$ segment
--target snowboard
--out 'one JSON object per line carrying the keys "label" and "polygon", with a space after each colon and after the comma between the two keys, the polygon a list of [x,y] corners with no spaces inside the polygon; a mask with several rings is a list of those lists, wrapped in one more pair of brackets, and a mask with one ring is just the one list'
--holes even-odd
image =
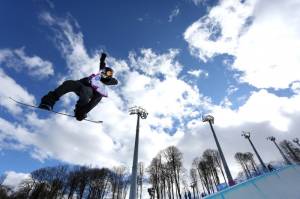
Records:
{"label": "snowboard", "polygon": [[[11,97],[9,97],[10,100],[14,101],[14,102],[23,106],[30,107],[36,109],[47,111],[55,114],[63,115],[69,117],[75,118],[75,116],[70,114],[60,112],[52,110],[48,110],[40,108],[38,106],[25,103],[19,101]],[[103,123],[103,121],[89,120],[91,119],[83,119],[86,121],[94,123]]]}

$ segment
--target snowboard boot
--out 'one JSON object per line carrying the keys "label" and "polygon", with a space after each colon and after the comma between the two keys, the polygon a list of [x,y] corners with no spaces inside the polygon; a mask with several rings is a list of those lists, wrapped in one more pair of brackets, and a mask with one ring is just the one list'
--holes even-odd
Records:
{"label": "snowboard boot", "polygon": [[48,104],[41,103],[38,107],[41,109],[48,110],[48,111],[52,111],[53,108]]}
{"label": "snowboard boot", "polygon": [[41,99],[41,104],[40,102],[39,108],[44,109],[50,111],[54,110],[53,109],[53,107],[55,103],[58,99],[56,95],[55,96],[55,92],[51,91]]}
{"label": "snowboard boot", "polygon": [[79,106],[77,104],[76,107],[74,111],[74,115],[77,120],[80,121],[81,121],[87,117],[87,114],[83,112]]}

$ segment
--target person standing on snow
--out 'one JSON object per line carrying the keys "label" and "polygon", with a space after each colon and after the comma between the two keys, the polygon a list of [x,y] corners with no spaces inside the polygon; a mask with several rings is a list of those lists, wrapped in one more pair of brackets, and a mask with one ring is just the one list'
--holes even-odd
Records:
{"label": "person standing on snow", "polygon": [[107,68],[105,62],[106,54],[102,52],[100,60],[100,69],[99,73],[90,75],[89,77],[86,77],[79,80],[66,80],[59,86],[54,90],[49,92],[47,95],[43,96],[40,103],[39,108],[52,111],[53,107],[60,97],[69,92],[74,92],[79,98],[75,106],[74,115],[79,122],[87,117],[87,113],[91,110],[101,101],[102,97],[108,97],[107,89],[106,87],[110,85],[117,85],[118,81],[113,76],[114,70],[108,67]]}

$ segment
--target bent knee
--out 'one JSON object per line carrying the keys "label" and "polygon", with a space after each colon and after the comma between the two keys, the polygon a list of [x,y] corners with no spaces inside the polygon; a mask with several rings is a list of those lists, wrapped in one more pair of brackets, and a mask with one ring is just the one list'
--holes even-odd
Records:
{"label": "bent knee", "polygon": [[76,82],[73,80],[66,80],[61,84],[66,85],[74,84]]}
{"label": "bent knee", "polygon": [[80,84],[76,81],[72,80],[67,80],[62,83],[63,86],[68,88],[79,89],[80,88]]}

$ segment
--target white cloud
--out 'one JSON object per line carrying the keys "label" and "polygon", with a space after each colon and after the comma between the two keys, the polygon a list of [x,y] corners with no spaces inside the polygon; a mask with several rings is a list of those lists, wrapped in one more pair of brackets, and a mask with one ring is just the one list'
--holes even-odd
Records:
{"label": "white cloud", "polygon": [[174,8],[176,9],[172,10],[171,14],[169,16],[168,22],[173,22],[174,18],[178,16],[180,13],[180,9],[178,8]]}
{"label": "white cloud", "polygon": [[220,5],[212,8],[209,13],[209,14],[202,17],[197,21],[187,28],[184,34],[184,37],[189,44],[191,49],[194,54],[199,56],[202,60],[206,60],[218,54],[228,53],[232,54],[234,51],[237,44],[237,39],[241,31],[243,30],[245,21],[249,16],[252,12],[253,6],[253,1],[248,1],[249,3],[242,4],[240,1],[229,0],[227,1],[221,1]]}
{"label": "white cloud", "polygon": [[[143,106],[147,108],[149,112],[159,116],[160,117],[175,117],[181,119],[185,116],[191,114],[192,109],[188,106],[195,107],[200,105],[201,97],[198,93],[198,89],[195,88],[183,81],[178,76],[183,66],[174,60],[175,56],[178,52],[174,50],[170,50],[168,54],[158,55],[154,53],[149,49],[141,49],[142,56],[137,58],[130,53],[130,64],[138,71],[142,73],[134,72],[127,74],[123,90],[124,94],[131,103]],[[163,75],[164,79],[158,79],[159,75]]]}
{"label": "white cloud", "polygon": [[227,95],[220,103],[220,106],[223,107],[227,107],[228,108],[232,106],[232,103],[229,99]]}
{"label": "white cloud", "polygon": [[76,78],[81,78],[82,74],[87,75],[92,73],[96,71],[96,73],[98,68],[98,64],[99,56],[95,56],[100,52],[94,52],[93,58],[90,58],[85,49],[83,41],[83,37],[82,33],[78,30],[79,26],[76,21],[70,15],[66,18],[60,18],[53,16],[47,12],[43,12],[40,16],[41,21],[52,29],[55,34],[54,41],[56,46],[60,51],[63,57],[65,57],[70,73]]}
{"label": "white cloud", "polygon": [[300,95],[294,95],[290,97],[279,97],[264,90],[260,90],[256,92],[253,92],[244,105],[240,107],[235,111],[228,108],[217,107],[219,106],[214,107],[212,111],[216,118],[223,118],[217,122],[219,126],[224,127],[240,125],[247,122],[256,123],[268,122],[271,126],[279,131],[285,132],[288,131],[290,124],[292,115],[297,114],[300,110],[297,105],[300,101]]}
{"label": "white cloud", "polygon": [[35,55],[33,56],[27,56],[24,50],[26,48],[21,48],[13,50],[9,49],[0,49],[0,64],[5,64],[5,65],[18,71],[22,70],[26,70],[28,71],[28,75],[40,78],[44,78],[54,74],[53,66],[51,62],[44,60],[39,57]]}
{"label": "white cloud", "polygon": [[23,180],[30,179],[30,174],[24,173],[17,173],[13,171],[9,171],[5,172],[5,174],[6,178],[4,179],[3,184],[5,186],[7,186],[14,189],[15,190],[17,190],[19,185],[21,184]]}
{"label": "white cloud", "polygon": [[[158,80],[152,81],[147,87],[142,90],[137,90],[129,84],[125,85],[125,95],[129,97],[133,104],[137,104],[146,107],[150,113],[165,117],[175,117],[181,120],[185,116],[187,116],[193,111],[189,108],[200,106],[200,102],[201,100],[199,95],[197,89],[192,87],[183,81],[176,78],[168,78],[162,82]],[[134,91],[129,91],[128,87]]]}
{"label": "white cloud", "polygon": [[133,52],[130,53],[129,57],[131,66],[136,70],[140,70],[144,73],[149,76],[162,75],[168,77],[174,77],[178,75],[182,69],[182,65],[181,65],[176,61],[174,60],[177,55],[178,55],[179,51],[180,50],[174,49],[169,49],[169,53],[164,53],[166,54],[159,55],[152,51],[152,49],[141,49],[141,56],[139,57]]}
{"label": "white cloud", "polygon": [[300,46],[300,28],[299,24],[300,12],[300,5],[299,1],[293,0],[283,1],[277,0],[272,2],[265,0],[260,1],[250,0],[244,2],[231,0],[225,0],[220,2],[218,6],[214,7],[210,10],[209,14],[203,17],[189,27],[184,34],[185,39],[189,44],[193,54],[199,56],[203,61],[213,57],[218,54],[229,54],[234,56],[235,58],[232,68],[239,71],[243,72],[240,80],[259,88],[288,88],[290,83],[299,80],[299,71],[300,55],[298,50]]}
{"label": "white cloud", "polygon": [[12,123],[0,117],[0,128],[1,126],[0,133],[0,140],[1,146],[0,144],[0,149],[13,149],[22,150],[27,149],[29,145],[33,143],[34,138],[35,138],[33,134],[31,134],[25,126],[19,125],[15,123]]}
{"label": "white cloud", "polygon": [[10,97],[19,100],[25,103],[34,104],[35,100],[33,96],[24,88],[18,84],[15,80],[10,77],[0,68],[0,83],[1,87],[6,89],[0,89],[0,105],[5,107],[10,113],[15,114],[21,113],[22,111],[21,107],[9,99],[7,98]]}
{"label": "white cloud", "polygon": [[196,5],[198,5],[205,4],[207,0],[192,0],[192,2]]}
{"label": "white cloud", "polygon": [[295,93],[300,94],[300,82],[294,82],[293,84],[292,82],[291,88]]}
{"label": "white cloud", "polygon": [[200,77],[202,74],[204,77],[208,77],[209,74],[207,74],[209,73],[200,69],[196,69],[198,70],[191,70],[187,72],[187,73],[196,77]]}
{"label": "white cloud", "polygon": [[227,95],[230,95],[234,93],[240,89],[236,86],[232,85],[230,85],[227,89],[226,91]]}

